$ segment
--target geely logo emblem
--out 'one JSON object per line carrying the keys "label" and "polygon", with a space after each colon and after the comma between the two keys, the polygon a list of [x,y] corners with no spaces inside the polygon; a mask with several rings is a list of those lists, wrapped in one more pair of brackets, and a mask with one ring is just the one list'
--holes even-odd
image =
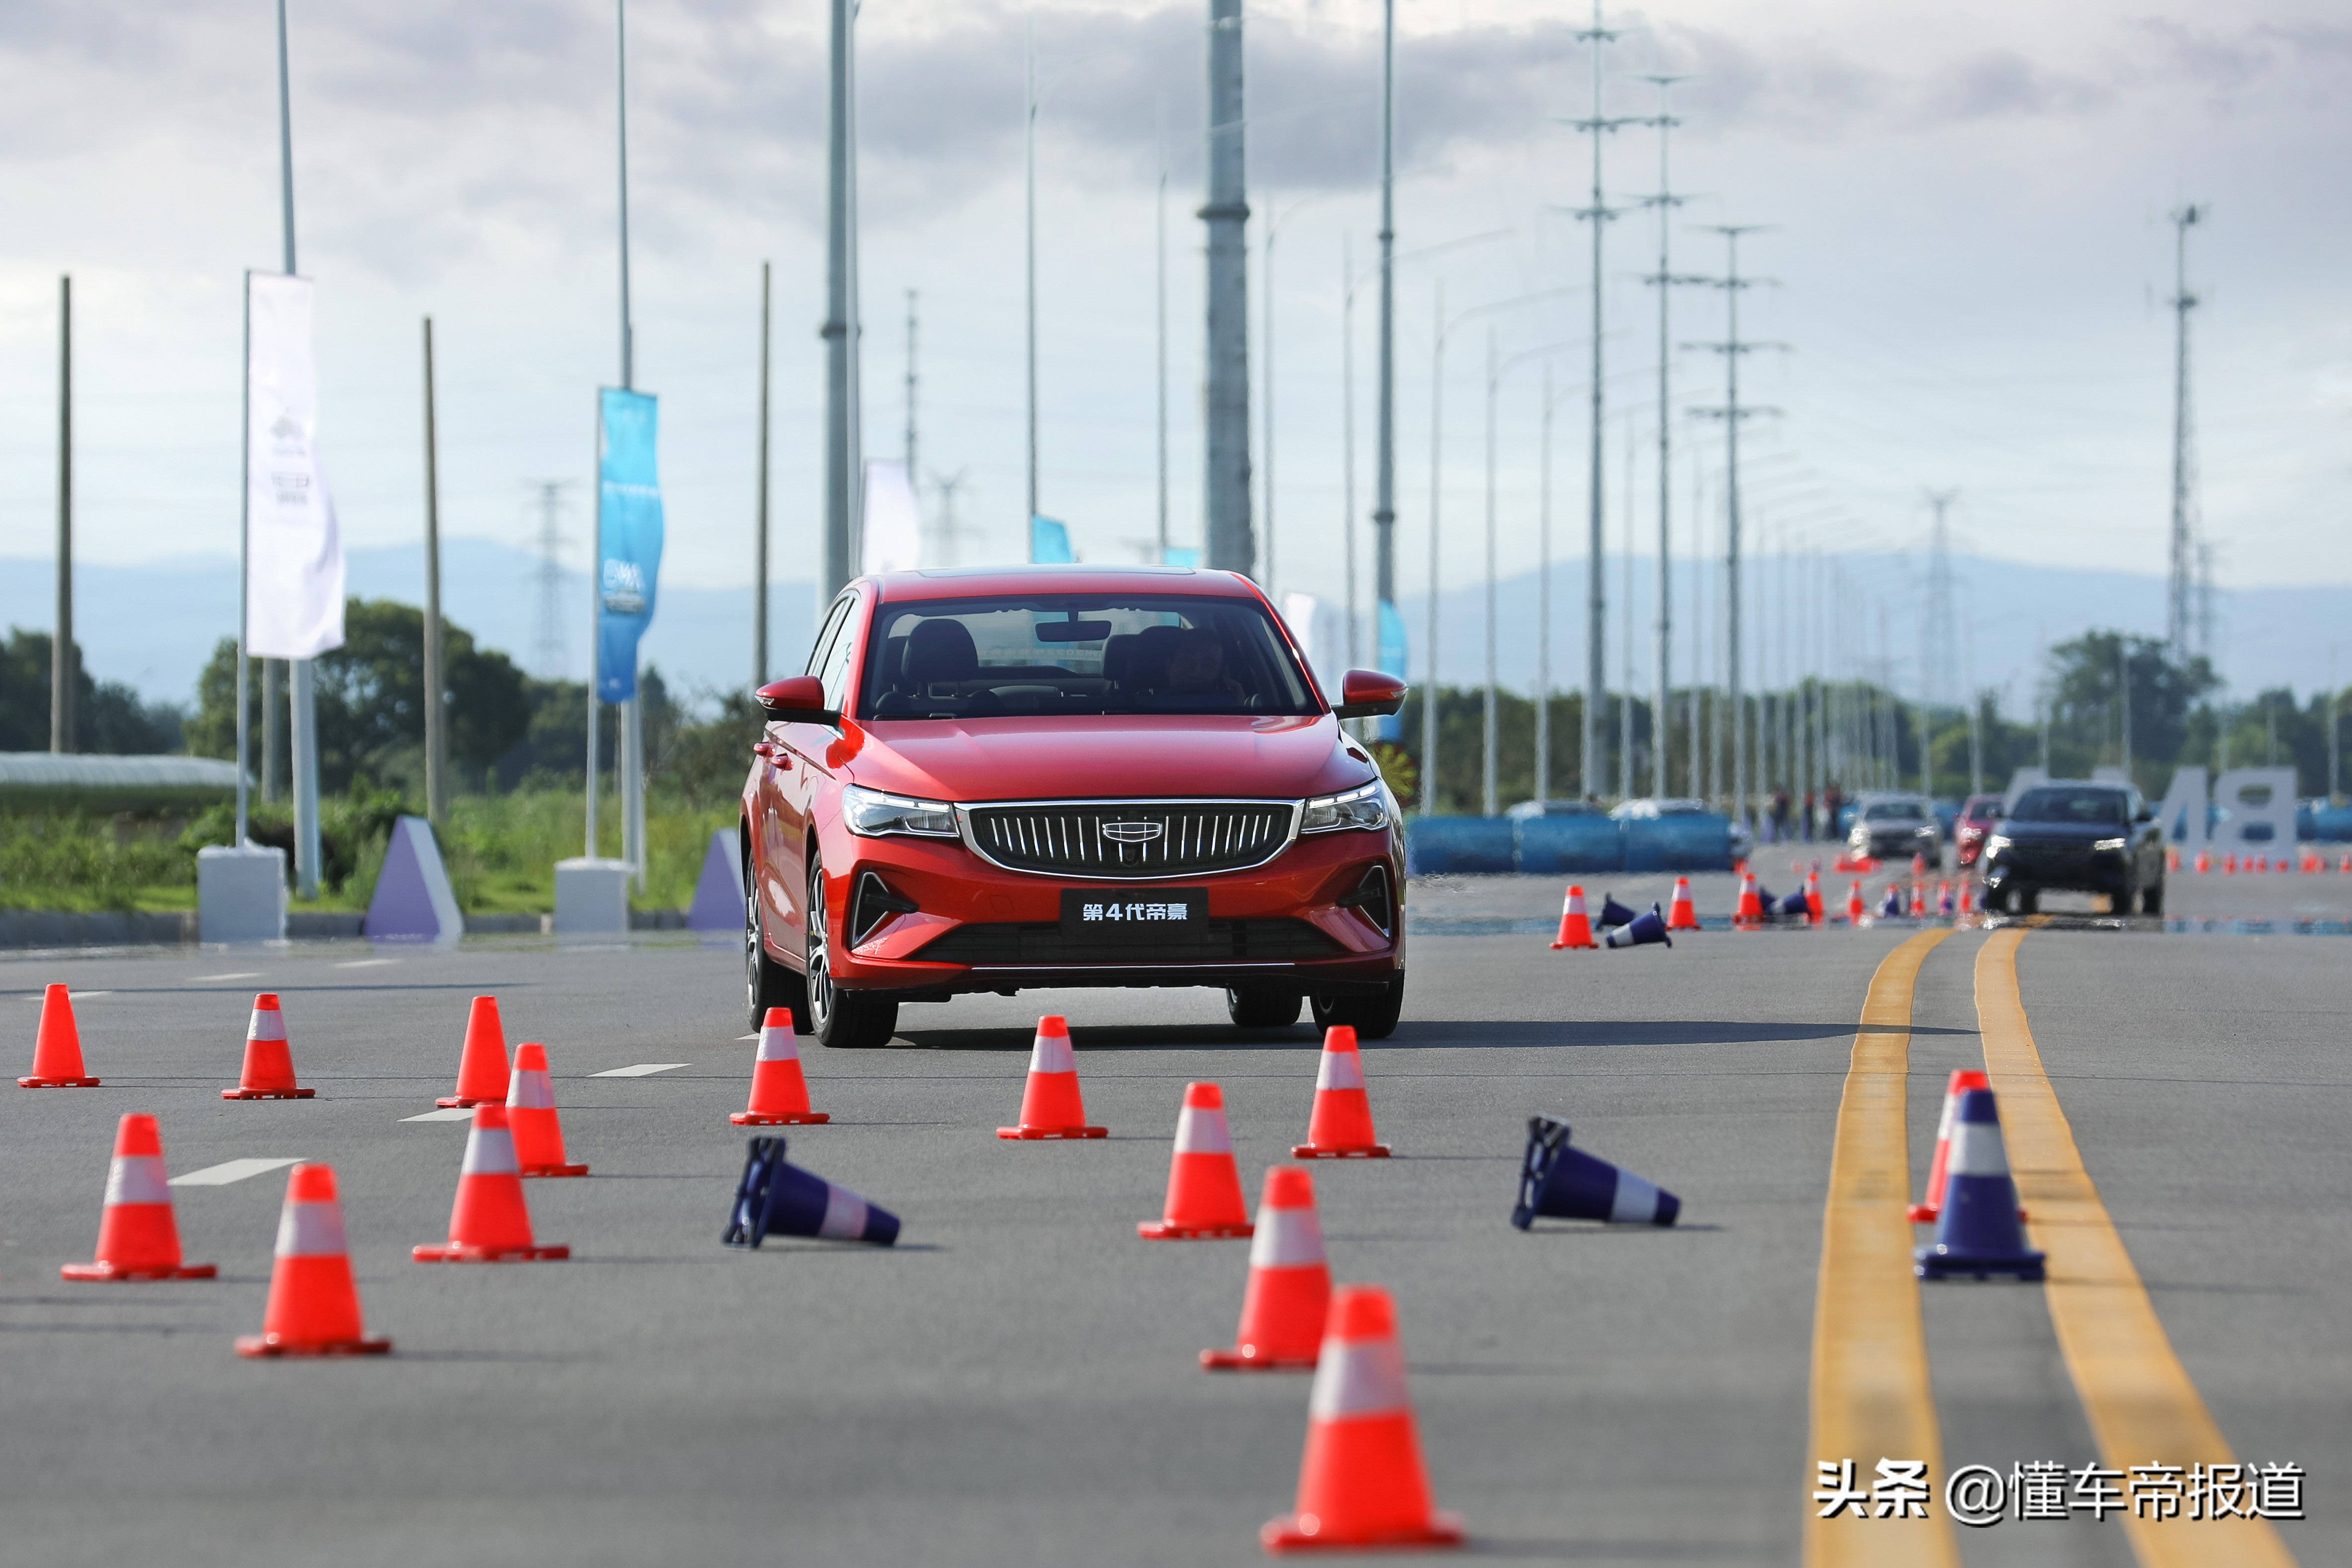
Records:
{"label": "geely logo emblem", "polygon": [[1098,830],[1102,837],[1117,843],[1142,843],[1160,839],[1165,831],[1163,824],[1156,821],[1120,821],[1101,823]]}

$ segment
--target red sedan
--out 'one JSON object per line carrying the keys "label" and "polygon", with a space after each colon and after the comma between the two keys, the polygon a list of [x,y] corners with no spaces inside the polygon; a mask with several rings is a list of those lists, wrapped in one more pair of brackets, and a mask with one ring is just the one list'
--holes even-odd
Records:
{"label": "red sedan", "polygon": [[769,719],[742,795],[747,983],[753,1027],[776,1005],[829,1048],[878,1046],[893,1036],[901,1005],[1035,987],[1221,987],[1236,1026],[1288,1027],[1308,1003],[1318,1025],[1349,1024],[1370,1039],[1393,1030],[1404,995],[1403,839],[1397,806],[1370,758],[1338,721],[1397,711],[1405,688],[1394,676],[1349,671],[1338,706],[1327,702],[1280,620],[1254,584],[1234,573],[1179,570],[1031,567],[893,573],[853,581],[828,609],[804,673],[758,692]]}
{"label": "red sedan", "polygon": [[1980,855],[1985,841],[2000,816],[2004,797],[1999,795],[1972,795],[1965,800],[1953,827],[1958,865],[1964,867],[1973,866]]}

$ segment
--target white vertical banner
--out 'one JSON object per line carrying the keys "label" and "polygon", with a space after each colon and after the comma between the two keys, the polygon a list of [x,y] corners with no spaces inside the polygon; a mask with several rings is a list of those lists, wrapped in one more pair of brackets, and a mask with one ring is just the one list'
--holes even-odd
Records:
{"label": "white vertical banner", "polygon": [[333,508],[316,451],[317,389],[312,352],[313,281],[295,276],[248,273],[247,651],[255,656],[306,660],[344,643],[345,562]]}
{"label": "white vertical banner", "polygon": [[864,508],[860,536],[860,572],[867,574],[916,569],[920,565],[921,523],[917,497],[903,461],[895,459],[868,459],[865,465]]}
{"label": "white vertical banner", "polygon": [[1283,595],[1281,612],[1300,653],[1319,684],[1328,685],[1326,674],[1325,642],[1321,634],[1321,603],[1316,596],[1296,591]]}

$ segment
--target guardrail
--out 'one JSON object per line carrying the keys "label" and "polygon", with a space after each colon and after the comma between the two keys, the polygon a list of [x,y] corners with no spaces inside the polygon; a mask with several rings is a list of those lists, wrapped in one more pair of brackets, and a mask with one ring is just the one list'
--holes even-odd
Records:
{"label": "guardrail", "polygon": [[1621,821],[1593,816],[1512,819],[1475,817],[1410,817],[1405,820],[1409,874],[1537,873],[1724,871],[1732,866],[1730,824],[1726,817],[1706,815]]}

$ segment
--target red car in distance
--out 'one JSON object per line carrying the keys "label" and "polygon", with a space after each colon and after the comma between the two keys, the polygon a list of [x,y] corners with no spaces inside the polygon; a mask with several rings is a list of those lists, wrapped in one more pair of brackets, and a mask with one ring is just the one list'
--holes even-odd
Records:
{"label": "red car in distance", "polygon": [[1326,700],[1279,618],[1255,585],[1234,573],[1165,568],[1017,567],[897,572],[854,580],[826,611],[804,674],[759,689],[768,721],[741,797],[748,999],[753,1028],[776,1006],[830,1048],[881,1046],[893,1036],[901,1006],[1029,987],[1222,987],[1234,1025],[1285,1028],[1309,1004],[1315,1019],[1380,1039],[1394,1030],[1404,993],[1403,839],[1396,804],[1370,758],[1339,720],[1396,712],[1406,689],[1396,677],[1351,670],[1336,707]]}
{"label": "red car in distance", "polygon": [[1974,865],[1981,854],[1985,841],[2000,818],[2004,800],[2001,795],[1971,795],[1964,801],[1954,825],[1957,862],[1961,868]]}

